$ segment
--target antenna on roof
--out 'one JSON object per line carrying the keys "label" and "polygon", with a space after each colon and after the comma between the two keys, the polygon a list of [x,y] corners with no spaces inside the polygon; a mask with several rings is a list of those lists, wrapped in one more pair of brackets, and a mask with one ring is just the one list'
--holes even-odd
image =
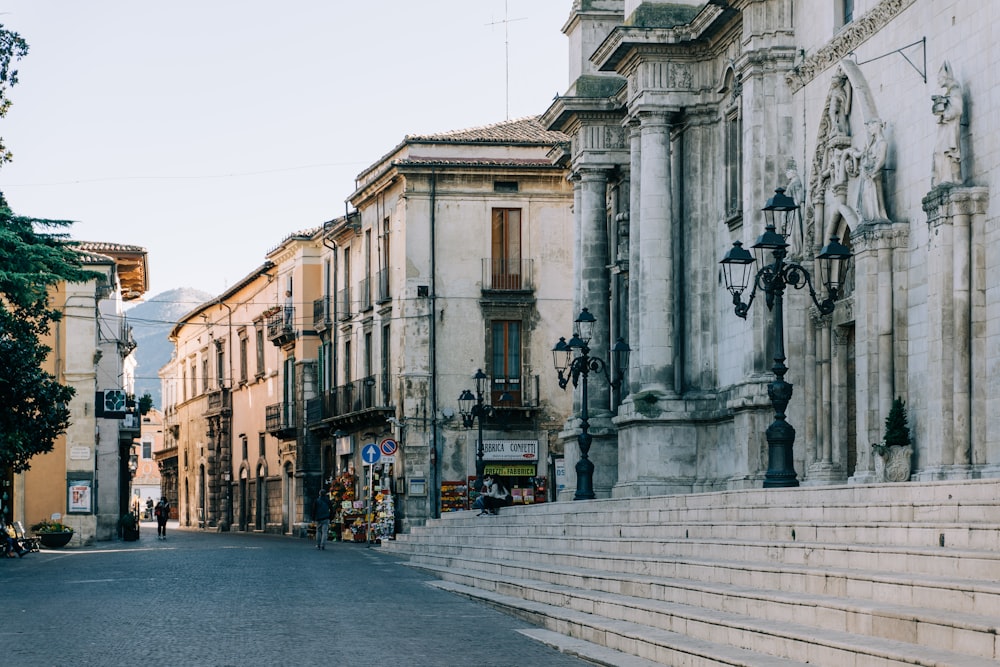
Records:
{"label": "antenna on roof", "polygon": [[496,21],[486,24],[491,26],[503,23],[505,31],[505,88],[506,120],[510,120],[509,103],[509,23],[526,19],[526,17],[522,17],[514,19],[509,19],[508,4],[508,0],[505,0],[505,18],[501,21]]}

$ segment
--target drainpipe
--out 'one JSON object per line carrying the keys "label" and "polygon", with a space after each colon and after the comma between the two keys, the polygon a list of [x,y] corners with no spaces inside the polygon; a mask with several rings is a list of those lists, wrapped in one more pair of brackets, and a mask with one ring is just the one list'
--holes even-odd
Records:
{"label": "drainpipe", "polygon": [[430,515],[434,518],[440,518],[440,482],[439,478],[440,462],[440,447],[437,414],[438,409],[437,400],[437,366],[436,343],[436,217],[436,172],[432,169],[431,173],[430,208],[430,263],[431,281],[429,298],[431,302],[429,329],[429,348],[431,379],[431,435],[432,439],[431,458],[431,479],[432,485],[429,496],[431,502]]}

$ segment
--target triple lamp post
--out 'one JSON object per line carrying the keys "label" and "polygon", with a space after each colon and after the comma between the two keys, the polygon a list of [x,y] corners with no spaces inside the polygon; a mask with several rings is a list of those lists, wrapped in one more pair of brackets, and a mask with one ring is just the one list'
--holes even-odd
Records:
{"label": "triple lamp post", "polygon": [[568,342],[562,336],[553,349],[553,362],[558,375],[560,388],[565,389],[571,381],[576,388],[582,377],[579,445],[580,457],[576,464],[577,484],[574,500],[594,499],[595,495],[593,488],[594,463],[588,457],[593,438],[589,432],[588,380],[590,372],[602,372],[611,388],[617,389],[621,384],[628,366],[628,360],[631,349],[620,336],[610,350],[613,364],[613,377],[608,371],[608,364],[603,360],[590,354],[589,346],[597,319],[585,307],[575,321],[575,333]]}
{"label": "triple lamp post", "polygon": [[[745,320],[758,289],[764,292],[766,304],[773,314],[774,342],[774,363],[771,370],[776,378],[768,386],[768,395],[775,413],[774,420],[765,432],[768,445],[768,467],[763,484],[765,488],[799,486],[793,460],[794,429],[786,420],[785,410],[792,395],[792,385],[783,380],[787,370],[785,363],[783,315],[783,297],[786,287],[801,289],[807,286],[811,298],[821,316],[833,313],[844,281],[852,253],[834,235],[816,257],[820,278],[828,294],[821,302],[817,297],[809,271],[797,262],[787,260],[787,235],[800,221],[800,209],[797,203],[779,187],[763,209],[766,225],[765,230],[753,246],[756,258],[736,240],[721,261],[727,290],[731,293],[736,315]],[[753,285],[747,301],[743,302],[742,295],[753,279]],[[766,262],[765,253],[771,251],[772,261]],[[762,266],[753,272],[758,261]]]}

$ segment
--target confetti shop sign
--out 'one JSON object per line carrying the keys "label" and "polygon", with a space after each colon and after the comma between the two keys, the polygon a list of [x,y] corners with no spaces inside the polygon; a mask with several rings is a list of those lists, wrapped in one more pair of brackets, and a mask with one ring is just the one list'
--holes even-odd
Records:
{"label": "confetti shop sign", "polygon": [[538,440],[483,440],[483,459],[487,461],[511,461],[515,460],[538,461]]}

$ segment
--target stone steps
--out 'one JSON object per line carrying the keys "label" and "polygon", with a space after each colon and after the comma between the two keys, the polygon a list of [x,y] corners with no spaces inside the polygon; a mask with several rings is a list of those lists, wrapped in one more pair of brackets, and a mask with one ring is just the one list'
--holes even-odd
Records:
{"label": "stone steps", "polygon": [[[409,563],[464,588],[462,595],[503,595],[497,606],[517,614],[518,605],[533,605],[531,615],[541,627],[662,664],[767,664],[764,658],[823,665],[988,665],[1000,660],[1000,522],[1000,481],[914,484],[770,490],[603,500],[505,508],[498,517],[476,517],[473,511],[447,514],[382,547],[410,558]],[[699,649],[692,652],[684,642],[695,641]]]}

